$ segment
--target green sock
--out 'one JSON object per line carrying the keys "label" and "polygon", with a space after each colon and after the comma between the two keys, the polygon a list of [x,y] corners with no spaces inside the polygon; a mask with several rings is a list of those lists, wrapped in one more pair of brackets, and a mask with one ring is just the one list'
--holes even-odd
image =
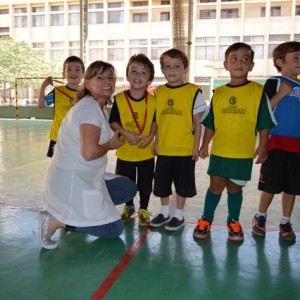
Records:
{"label": "green sock", "polygon": [[227,202],[228,206],[228,217],[227,222],[234,220],[238,221],[239,219],[241,208],[243,200],[243,195],[242,191],[236,194],[232,194],[228,193],[228,198]]}
{"label": "green sock", "polygon": [[214,194],[209,190],[208,189],[205,197],[205,201],[203,214],[205,217],[207,221],[212,222],[214,218],[214,216],[215,210],[221,198],[221,195],[218,195]]}

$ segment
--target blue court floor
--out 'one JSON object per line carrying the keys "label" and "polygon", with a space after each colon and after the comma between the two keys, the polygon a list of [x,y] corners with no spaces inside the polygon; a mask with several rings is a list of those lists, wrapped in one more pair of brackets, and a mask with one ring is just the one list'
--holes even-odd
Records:
{"label": "blue court floor", "polygon": [[[198,195],[187,201],[185,210],[186,226],[179,231],[170,233],[162,229],[140,228],[135,220],[126,223],[125,230],[119,239],[103,240],[82,234],[58,231],[55,236],[60,246],[54,250],[41,249],[37,236],[38,227],[37,213],[43,206],[40,197],[44,176],[49,160],[45,155],[48,145],[48,133],[52,121],[40,120],[12,120],[0,119],[0,300],[41,300],[56,299],[68,300],[103,299],[158,300],[162,299],[188,300],[209,299],[214,300],[241,299],[300,300],[300,199],[296,200],[292,221],[297,237],[296,243],[281,242],[278,237],[278,225],[281,214],[280,197],[275,198],[269,210],[267,226],[268,232],[266,238],[258,238],[251,235],[251,222],[258,205],[259,193],[256,188],[259,166],[254,167],[252,180],[244,190],[244,201],[241,218],[246,240],[241,244],[227,241],[227,230],[225,226],[227,207],[225,194],[216,212],[216,216],[210,237],[203,241],[195,240],[192,235],[193,229],[202,210],[204,197],[208,184],[208,178],[206,174],[207,160],[198,162],[196,171]],[[149,209],[154,215],[159,209],[159,199],[152,197]],[[110,153],[108,171],[113,172],[115,160],[114,153]]]}

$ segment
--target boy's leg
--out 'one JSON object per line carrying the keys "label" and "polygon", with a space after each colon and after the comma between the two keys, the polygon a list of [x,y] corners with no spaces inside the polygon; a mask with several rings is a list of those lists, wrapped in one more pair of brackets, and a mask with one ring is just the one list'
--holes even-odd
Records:
{"label": "boy's leg", "polygon": [[216,208],[218,205],[221,198],[221,194],[217,195],[213,193],[208,189],[206,193],[204,207],[203,214],[202,218],[198,220],[197,226],[195,228],[193,232],[193,235],[195,238],[204,239],[207,237],[211,227],[212,221],[213,221]]}

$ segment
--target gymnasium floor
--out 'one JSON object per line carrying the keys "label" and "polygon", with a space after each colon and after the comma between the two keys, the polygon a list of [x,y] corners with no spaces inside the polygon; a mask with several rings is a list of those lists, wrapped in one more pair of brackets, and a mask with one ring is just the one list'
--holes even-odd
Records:
{"label": "gymnasium floor", "polygon": [[[240,244],[228,242],[225,224],[227,207],[225,193],[217,210],[211,237],[203,241],[194,240],[192,232],[198,218],[201,214],[204,195],[208,185],[208,178],[206,174],[207,160],[198,162],[196,171],[198,195],[192,199],[188,199],[185,211],[186,226],[177,232],[169,233],[163,229],[138,228],[137,220],[126,223],[125,230],[119,239],[103,240],[77,233],[57,232],[56,237],[60,246],[54,250],[45,250],[40,247],[37,236],[37,211],[43,207],[40,197],[45,172],[50,159],[45,156],[48,145],[48,134],[51,122],[46,120],[16,120],[0,119],[0,300],[59,300],[112,299],[151,300],[170,299],[175,300],[222,299],[300,299],[300,240],[293,244],[281,242],[278,238],[278,224],[281,214],[280,196],[275,198],[269,210],[267,225],[269,230],[265,239],[253,237],[251,233],[251,221],[257,207],[259,194],[256,188],[259,166],[254,166],[253,177],[244,190],[244,202],[240,221],[244,227],[245,241]],[[299,197],[296,202],[292,222],[298,240],[300,236],[300,202]],[[154,215],[159,209],[159,199],[152,197],[149,209]],[[115,160],[114,154],[110,152],[108,170],[113,172]]]}

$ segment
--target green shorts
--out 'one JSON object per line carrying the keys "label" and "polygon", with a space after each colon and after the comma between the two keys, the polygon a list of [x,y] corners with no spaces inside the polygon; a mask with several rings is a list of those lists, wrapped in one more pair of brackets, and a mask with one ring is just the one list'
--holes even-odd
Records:
{"label": "green shorts", "polygon": [[210,154],[210,159],[207,174],[211,176],[219,176],[230,179],[233,179],[249,181],[251,177],[253,162],[253,158],[247,159],[238,159],[226,158]]}

